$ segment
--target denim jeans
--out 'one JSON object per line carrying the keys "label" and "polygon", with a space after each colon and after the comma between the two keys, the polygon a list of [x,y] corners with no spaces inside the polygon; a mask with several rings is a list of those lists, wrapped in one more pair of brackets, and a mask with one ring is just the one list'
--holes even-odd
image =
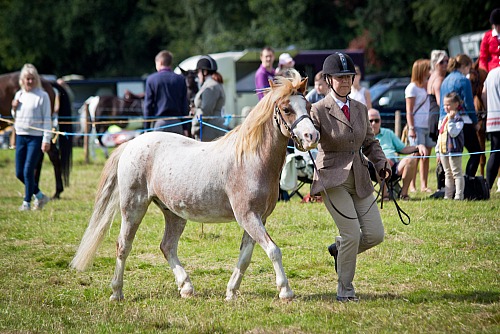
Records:
{"label": "denim jeans", "polygon": [[35,181],[35,170],[39,160],[43,153],[41,149],[42,140],[43,136],[16,135],[16,176],[25,186],[25,194],[24,201],[31,202],[32,196],[40,191],[38,185]]}

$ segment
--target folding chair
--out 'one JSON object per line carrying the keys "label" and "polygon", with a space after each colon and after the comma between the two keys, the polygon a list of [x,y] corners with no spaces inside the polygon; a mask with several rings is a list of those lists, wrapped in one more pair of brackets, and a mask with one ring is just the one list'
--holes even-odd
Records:
{"label": "folding chair", "polygon": [[[308,153],[305,153],[297,151],[288,155],[280,181],[280,193],[285,190],[289,191],[288,198],[282,200],[287,200],[296,195],[300,197],[303,201],[304,197],[300,191],[307,184],[311,184],[314,172],[314,169],[309,157]],[[313,152],[313,154],[317,152]]]}
{"label": "folding chair", "polygon": [[307,169],[311,166],[308,166],[306,161],[302,155],[296,155],[295,158],[295,164],[297,171],[297,179],[298,183],[294,190],[291,191],[289,195],[290,198],[296,195],[303,199],[305,197],[299,192],[304,185],[312,183],[312,175]]}

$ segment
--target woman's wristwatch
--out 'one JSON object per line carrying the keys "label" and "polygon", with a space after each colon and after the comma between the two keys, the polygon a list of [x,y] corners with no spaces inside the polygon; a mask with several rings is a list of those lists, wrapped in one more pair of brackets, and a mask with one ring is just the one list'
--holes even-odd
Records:
{"label": "woman's wristwatch", "polygon": [[409,126],[408,129],[410,130],[414,130],[414,127],[413,126]]}

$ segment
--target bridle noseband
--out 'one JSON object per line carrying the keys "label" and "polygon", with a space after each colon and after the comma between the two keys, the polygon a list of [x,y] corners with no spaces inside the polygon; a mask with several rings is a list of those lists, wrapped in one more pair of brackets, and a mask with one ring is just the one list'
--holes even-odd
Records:
{"label": "bridle noseband", "polygon": [[308,151],[302,146],[302,144],[297,136],[293,131],[302,120],[307,119],[311,120],[312,123],[312,121],[311,117],[307,114],[302,115],[295,120],[290,127],[284,118],[279,107],[278,107],[277,103],[275,103],[274,112],[274,118],[278,127],[280,127],[280,121],[288,132],[290,136],[290,137],[294,142],[296,146],[300,151],[304,152]]}

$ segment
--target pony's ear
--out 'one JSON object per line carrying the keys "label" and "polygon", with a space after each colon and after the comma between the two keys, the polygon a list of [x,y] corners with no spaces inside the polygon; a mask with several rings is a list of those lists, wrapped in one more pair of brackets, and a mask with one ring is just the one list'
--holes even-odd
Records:
{"label": "pony's ear", "polygon": [[273,80],[268,80],[270,87],[272,90],[274,88],[275,84]]}
{"label": "pony's ear", "polygon": [[305,77],[301,82],[299,86],[298,91],[299,92],[302,94],[304,94],[306,92],[307,88],[308,77]]}
{"label": "pony's ear", "polygon": [[181,71],[181,72],[185,77],[188,73],[189,72],[183,69],[179,66],[179,68]]}

